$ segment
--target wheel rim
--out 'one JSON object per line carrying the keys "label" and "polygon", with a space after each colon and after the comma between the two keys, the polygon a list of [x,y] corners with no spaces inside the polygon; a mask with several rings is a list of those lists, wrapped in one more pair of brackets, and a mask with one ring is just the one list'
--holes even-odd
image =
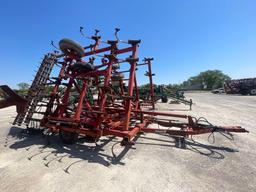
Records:
{"label": "wheel rim", "polygon": [[250,91],[251,95],[256,95],[256,89],[253,89]]}

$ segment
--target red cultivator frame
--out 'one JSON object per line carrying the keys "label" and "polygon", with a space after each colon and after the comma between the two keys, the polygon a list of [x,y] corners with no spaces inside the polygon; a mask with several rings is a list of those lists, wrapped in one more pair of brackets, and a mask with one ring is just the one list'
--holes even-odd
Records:
{"label": "red cultivator frame", "polygon": [[[102,42],[100,37],[97,33],[91,37],[96,43],[83,47],[74,41],[67,39],[61,40],[59,44],[63,54],[52,54],[54,63],[60,67],[59,76],[52,79],[53,89],[49,96],[46,98],[41,95],[42,89],[47,83],[42,84],[38,83],[37,91],[41,90],[40,94],[36,93],[33,98],[28,101],[28,107],[21,113],[19,113],[14,123],[22,124],[21,123],[25,117],[25,123],[29,126],[32,121],[40,121],[40,127],[59,134],[62,140],[67,143],[73,143],[78,135],[84,135],[96,141],[102,136],[108,135],[112,135],[123,138],[122,144],[131,144],[134,137],[140,132],[161,133],[185,137],[192,135],[208,133],[216,131],[231,132],[246,132],[246,130],[238,126],[214,126],[205,119],[201,118],[197,119],[191,116],[144,110],[145,104],[151,105],[153,109],[155,104],[153,83],[152,78],[151,64],[152,58],[145,58],[142,63],[138,63],[139,60],[138,55],[139,40],[130,40],[124,44],[127,46],[119,49],[120,41],[118,40]],[[136,73],[140,65],[148,65],[148,70],[146,74],[149,78],[150,88],[150,97],[146,102],[140,98]],[[32,117],[38,106],[46,108],[43,112],[39,112],[43,115],[42,119],[38,120]],[[163,129],[150,128],[151,124],[157,124],[169,128]],[[98,56],[101,58],[97,65],[93,56]],[[107,46],[100,48],[103,43]],[[31,87],[32,92],[37,90]],[[46,58],[46,62],[51,63]]]}

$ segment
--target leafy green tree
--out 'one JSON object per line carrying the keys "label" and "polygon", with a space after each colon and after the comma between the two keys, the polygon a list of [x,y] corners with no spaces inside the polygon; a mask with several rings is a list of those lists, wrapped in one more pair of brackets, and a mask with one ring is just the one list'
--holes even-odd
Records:
{"label": "leafy green tree", "polygon": [[196,85],[200,85],[202,89],[206,89],[209,90],[218,88],[222,87],[224,82],[231,79],[228,75],[224,74],[222,71],[218,70],[208,70],[204,72],[201,72],[199,75],[191,77],[186,81],[185,80],[182,84],[183,87],[186,87]]}
{"label": "leafy green tree", "polygon": [[30,85],[28,83],[22,82],[17,84],[18,88],[18,90],[25,90],[29,89]]}
{"label": "leafy green tree", "polygon": [[30,86],[28,83],[22,82],[17,84],[18,88],[18,92],[17,90],[18,94],[25,95],[26,95]]}
{"label": "leafy green tree", "polygon": [[[214,89],[222,87],[224,82],[231,79],[230,77],[219,70],[209,70],[202,72],[195,76],[189,78],[181,84],[177,84],[159,85],[154,85],[155,94],[162,94],[161,90],[165,92],[163,93],[169,94],[178,93],[176,92],[180,90],[188,87],[192,87],[195,86],[201,89],[211,90]],[[148,96],[150,88],[150,84],[145,84],[140,86],[139,85],[140,96],[144,97]]]}

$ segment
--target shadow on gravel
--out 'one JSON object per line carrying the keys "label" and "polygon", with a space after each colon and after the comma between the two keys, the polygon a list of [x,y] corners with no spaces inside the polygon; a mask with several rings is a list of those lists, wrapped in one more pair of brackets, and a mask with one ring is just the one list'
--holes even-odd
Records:
{"label": "shadow on gravel", "polygon": [[[159,141],[162,143],[161,144],[157,143],[147,142],[136,142],[136,144],[154,145],[158,145],[168,147],[175,147],[180,149],[189,150],[191,151],[210,158],[217,159],[224,159],[225,157],[224,153],[226,152],[231,153],[237,152],[239,151],[228,147],[219,146],[215,146],[210,144],[204,144],[199,142],[192,139],[186,139],[182,137],[169,136],[160,134],[160,135],[165,136],[166,136],[173,139],[173,141],[168,140],[158,139],[141,136],[140,138],[142,138],[148,140]],[[169,143],[167,144],[162,144],[163,143]]]}
{"label": "shadow on gravel", "polygon": [[[123,159],[130,149],[135,149],[134,146],[128,146],[122,147],[120,145],[120,140],[118,140],[114,137],[105,137],[101,139],[97,144],[91,143],[87,145],[83,144],[84,140],[82,138],[75,144],[71,145],[67,145],[63,144],[57,136],[53,135],[50,139],[50,144],[47,144],[47,141],[40,131],[33,131],[28,134],[25,130],[15,126],[10,128],[10,130],[5,142],[5,146],[15,150],[20,149],[24,149],[27,151],[33,151],[28,156],[28,160],[33,160],[34,157],[41,157],[46,167],[49,167],[51,163],[56,162],[56,161],[61,163],[64,158],[75,159],[75,161],[69,164],[64,170],[68,174],[70,169],[73,165],[85,161],[89,163],[97,163],[107,167],[111,165],[125,165],[121,160]],[[218,159],[224,159],[225,157],[223,153],[226,152],[237,152],[230,148],[203,144],[193,140],[186,139],[179,137],[172,137],[168,136],[168,140],[152,138],[142,135],[135,138],[136,145],[146,145],[170,147],[174,147],[186,150],[189,150],[208,157]],[[114,146],[118,145],[122,148],[120,153],[116,155],[114,151]],[[108,150],[112,144],[111,150],[112,154],[110,155],[106,154],[106,150],[105,148],[108,144]],[[144,141],[137,141],[139,137]],[[147,139],[150,142],[146,142]]]}
{"label": "shadow on gravel", "polygon": [[[64,170],[65,172],[69,173],[69,169],[74,165],[80,162],[85,161],[92,163],[97,163],[107,167],[111,165],[126,165],[121,161],[130,149],[136,149],[132,146],[124,146],[126,147],[119,146],[123,149],[118,155],[114,154],[114,145],[119,144],[121,142],[114,137],[105,137],[101,139],[97,144],[91,143],[87,145],[83,144],[84,140],[83,138],[79,139],[77,143],[72,145],[66,145],[61,142],[58,136],[54,135],[50,136],[50,144],[47,143],[47,139],[43,135],[41,131],[33,131],[28,134],[25,129],[13,126],[11,127],[5,142],[5,146],[15,150],[24,148],[27,151],[33,151],[33,153],[29,155],[28,160],[31,160],[35,157],[40,156],[45,161],[44,166],[49,167],[51,163],[55,161],[62,162],[62,158],[73,158],[78,159],[67,166]],[[112,154],[108,155],[104,153],[105,149],[103,148],[108,145],[112,146]],[[36,152],[30,148],[35,148],[35,146],[39,146]],[[135,141],[139,138],[137,137]]]}
{"label": "shadow on gravel", "polygon": [[207,156],[211,158],[218,159],[223,159],[225,158],[224,154],[225,152],[232,153],[237,152],[239,151],[228,147],[218,146],[209,145],[200,143],[196,141],[192,140],[186,140],[186,144],[188,147],[187,149],[205,156]]}

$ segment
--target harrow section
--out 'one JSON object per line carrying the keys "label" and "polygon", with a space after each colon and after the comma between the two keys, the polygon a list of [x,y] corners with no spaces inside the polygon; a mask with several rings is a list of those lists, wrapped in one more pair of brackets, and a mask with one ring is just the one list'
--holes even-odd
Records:
{"label": "harrow section", "polygon": [[43,97],[43,93],[45,86],[46,83],[50,76],[53,67],[56,61],[56,56],[54,53],[50,53],[45,55],[39,68],[34,79],[26,97],[27,103],[25,108],[23,112],[18,113],[13,123],[14,125],[16,124],[20,125],[24,122],[28,126],[30,122],[33,115],[36,111],[36,109],[40,101],[42,101]]}

